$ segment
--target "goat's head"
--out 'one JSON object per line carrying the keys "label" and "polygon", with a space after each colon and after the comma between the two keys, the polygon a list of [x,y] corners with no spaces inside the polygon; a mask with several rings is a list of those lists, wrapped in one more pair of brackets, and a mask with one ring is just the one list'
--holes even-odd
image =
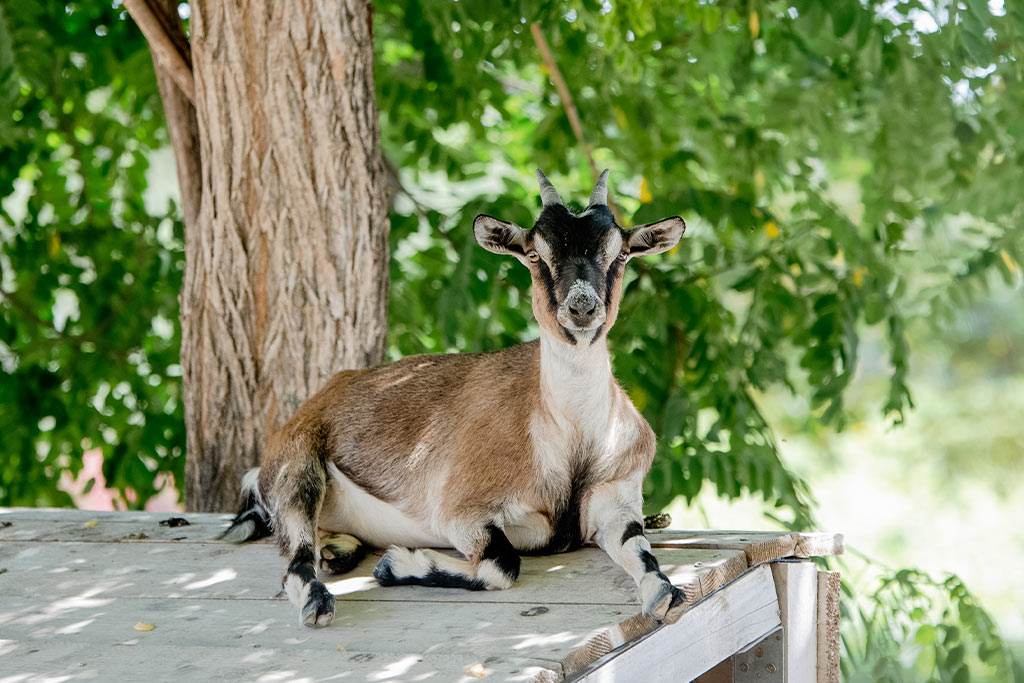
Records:
{"label": "goat's head", "polygon": [[533,311],[540,325],[568,344],[591,344],[605,334],[614,322],[618,311],[624,266],[631,257],[664,252],[676,245],[685,230],[685,222],[678,216],[630,229],[619,228],[607,203],[607,170],[603,172],[593,190],[587,209],[577,214],[565,206],[555,188],[541,171],[537,170],[543,207],[532,229],[526,230],[515,224],[486,215],[477,216],[474,222],[474,234],[479,244],[491,252],[512,255],[529,268],[532,276]]}

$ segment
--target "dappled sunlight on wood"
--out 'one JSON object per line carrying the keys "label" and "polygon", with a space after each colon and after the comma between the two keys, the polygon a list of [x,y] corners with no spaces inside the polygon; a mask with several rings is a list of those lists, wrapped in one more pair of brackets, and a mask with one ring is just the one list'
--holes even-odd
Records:
{"label": "dappled sunlight on wood", "polygon": [[[158,525],[165,516],[142,513],[103,513],[66,510],[1,511],[10,524],[0,530],[0,630],[0,680],[13,671],[26,680],[138,680],[140,660],[156,678],[288,681],[475,680],[482,671],[486,680],[531,680],[535,672],[555,666],[598,633],[635,615],[639,608],[636,589],[629,577],[598,548],[588,547],[570,554],[524,558],[519,582],[506,591],[480,591],[404,586],[382,589],[371,575],[380,553],[372,553],[348,575],[322,577],[338,601],[334,625],[317,631],[300,625],[297,609],[283,595],[280,579],[286,564],[271,543],[236,545],[214,541],[226,523],[223,515],[187,515],[190,525],[179,528]],[[684,543],[688,537],[659,532],[650,536],[665,572],[683,582],[687,599],[698,599],[745,570],[744,550],[657,548],[658,544]],[[153,630],[135,630],[142,623]]]}
{"label": "dappled sunlight on wood", "polygon": [[336,596],[369,590],[378,587],[376,580],[371,577],[364,577],[355,577],[325,581],[325,585],[332,594]]}
{"label": "dappled sunlight on wood", "polygon": [[237,577],[237,572],[232,569],[220,569],[207,579],[190,583],[185,586],[185,590],[194,590],[207,587],[219,583],[232,580]]}

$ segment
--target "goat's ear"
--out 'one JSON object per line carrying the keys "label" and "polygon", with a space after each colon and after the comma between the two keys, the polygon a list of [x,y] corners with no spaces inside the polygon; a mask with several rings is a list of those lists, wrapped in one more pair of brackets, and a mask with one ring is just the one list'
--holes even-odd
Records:
{"label": "goat's ear", "polygon": [[681,217],[676,216],[652,223],[639,226],[631,230],[628,234],[626,244],[630,257],[662,253],[674,247],[679,241],[685,230],[685,223]]}
{"label": "goat's ear", "polygon": [[474,234],[477,241],[482,247],[494,253],[501,254],[525,255],[526,247],[526,231],[516,224],[500,220],[488,215],[480,214],[474,220]]}

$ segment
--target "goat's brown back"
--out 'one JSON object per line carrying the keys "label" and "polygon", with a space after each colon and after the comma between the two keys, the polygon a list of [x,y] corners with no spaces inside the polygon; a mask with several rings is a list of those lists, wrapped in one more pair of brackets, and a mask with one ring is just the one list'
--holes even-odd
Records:
{"label": "goat's brown back", "polygon": [[335,374],[270,440],[263,469],[275,472],[300,448],[309,449],[309,457],[319,458],[324,465],[332,461],[348,478],[378,499],[399,504],[420,497],[415,506],[435,507],[442,501],[421,499],[432,482],[427,478],[446,474],[445,500],[453,505],[466,498],[448,489],[465,487],[481,505],[521,488],[530,479],[532,454],[528,432],[530,414],[536,405],[539,382],[539,343],[530,342],[487,354],[414,355],[386,365]]}

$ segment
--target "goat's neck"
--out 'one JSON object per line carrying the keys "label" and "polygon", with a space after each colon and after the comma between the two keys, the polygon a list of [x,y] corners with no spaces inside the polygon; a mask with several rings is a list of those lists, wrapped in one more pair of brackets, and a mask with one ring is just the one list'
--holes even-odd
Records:
{"label": "goat's neck", "polygon": [[591,345],[571,345],[559,340],[545,330],[541,332],[540,349],[540,387],[542,404],[557,418],[578,424],[606,422],[614,402],[612,370],[606,340],[603,335]]}

